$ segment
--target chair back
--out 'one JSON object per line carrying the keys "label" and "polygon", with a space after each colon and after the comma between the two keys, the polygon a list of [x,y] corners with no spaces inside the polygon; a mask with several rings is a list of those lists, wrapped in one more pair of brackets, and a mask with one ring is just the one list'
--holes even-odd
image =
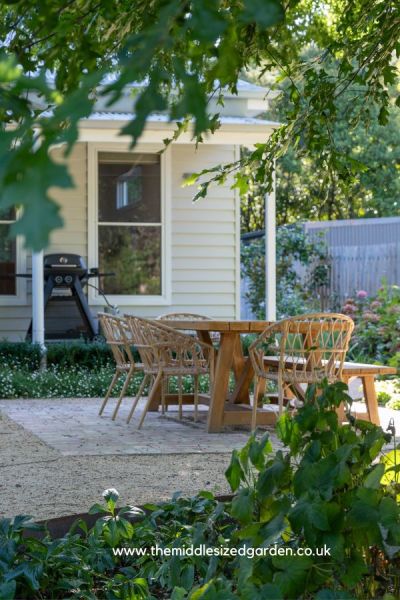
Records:
{"label": "chair back", "polygon": [[132,342],[129,329],[126,323],[122,317],[118,317],[107,313],[98,313],[98,316],[103,333],[107,343],[110,347],[117,367],[124,367],[135,362],[134,359],[131,347]]}
{"label": "chair back", "polygon": [[166,321],[171,320],[187,321],[194,320],[202,320],[207,321],[212,320],[210,317],[193,313],[168,313],[158,316],[156,320]]}
{"label": "chair back", "polygon": [[154,372],[155,369],[158,369],[159,363],[159,353],[157,349],[157,345],[160,340],[160,336],[159,331],[149,320],[130,315],[126,315],[125,318],[131,334],[133,343],[139,354],[144,367],[145,372]]}
{"label": "chair back", "polygon": [[149,320],[130,315],[125,315],[126,321],[130,329],[132,336],[132,341],[139,353],[144,366],[145,371],[152,372],[163,367],[187,367],[191,366],[199,368],[204,368],[209,361],[208,354],[212,353],[212,347],[197,340],[186,334],[169,327],[163,323]]}
{"label": "chair back", "polygon": [[351,318],[345,315],[334,313],[317,313],[288,318],[269,326],[249,348],[249,352],[255,372],[260,376],[266,371],[264,361],[271,357],[279,358],[278,374],[282,381],[293,383],[318,383],[325,379],[331,382],[341,379],[344,362],[354,324]]}
{"label": "chair back", "polygon": [[[157,317],[156,321],[214,321],[211,317],[194,313],[167,313]],[[215,332],[210,332],[210,338],[212,342],[220,342],[220,337],[219,333]],[[197,337],[196,331],[190,329],[182,331],[188,335],[195,336]]]}

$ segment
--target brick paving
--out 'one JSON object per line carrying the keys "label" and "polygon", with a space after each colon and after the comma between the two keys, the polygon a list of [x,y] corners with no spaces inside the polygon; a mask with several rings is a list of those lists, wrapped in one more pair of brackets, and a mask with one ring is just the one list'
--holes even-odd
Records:
{"label": "brick paving", "polygon": [[[124,422],[130,406],[130,401],[125,401],[115,422],[110,419],[116,401],[110,401],[103,416],[98,418],[99,399],[67,399],[33,400],[0,400],[0,515],[29,514],[39,519],[84,512],[94,503],[100,501],[103,490],[113,486],[119,490],[122,503],[140,504],[169,499],[176,490],[188,496],[204,488],[221,495],[229,491],[224,475],[233,448],[241,448],[248,439],[248,430],[232,430],[217,434],[207,434],[205,427],[206,414],[204,409],[199,423],[194,424],[190,416],[190,408],[184,409],[184,422],[178,421],[176,411],[170,410],[166,418],[156,413],[149,413],[141,431],[136,430],[141,406],[129,425]],[[382,426],[386,428],[390,418],[395,418],[396,431],[400,433],[400,411],[379,408]],[[274,449],[280,446],[273,430],[269,430]],[[363,410],[360,404],[355,402],[354,409]]]}
{"label": "brick paving", "polygon": [[[184,408],[184,420],[180,423],[176,410],[169,410],[165,417],[159,413],[149,412],[140,431],[136,428],[145,400],[141,400],[130,423],[125,423],[132,401],[127,399],[121,406],[115,421],[111,419],[116,400],[110,400],[102,416],[97,416],[101,399],[77,399],[19,400],[0,400],[0,409],[13,420],[42,440],[45,444],[59,451],[63,456],[106,455],[132,455],[211,453],[229,453],[235,448],[240,448],[246,443],[249,433],[248,429],[225,431],[219,434],[208,434],[205,427],[206,410],[200,408],[199,423],[193,423],[193,408]],[[272,429],[270,434],[276,439]]]}
{"label": "brick paving", "polygon": [[[33,400],[0,400],[0,515],[30,514],[37,520],[87,511],[92,504],[101,501],[102,491],[113,486],[120,492],[122,503],[140,504],[169,499],[176,490],[185,495],[192,495],[203,489],[222,495],[229,492],[224,473],[229,463],[232,449],[242,447],[248,439],[248,431],[230,431],[219,434],[208,434],[205,429],[205,410],[198,424],[193,423],[184,407],[185,422],[178,422],[176,412],[169,410],[167,419],[156,413],[149,413],[141,430],[136,430],[141,407],[128,426],[125,422],[131,401],[125,402],[115,422],[110,419],[116,401],[110,401],[103,416],[97,417],[100,399],[67,399]],[[274,443],[278,443],[272,431]]]}

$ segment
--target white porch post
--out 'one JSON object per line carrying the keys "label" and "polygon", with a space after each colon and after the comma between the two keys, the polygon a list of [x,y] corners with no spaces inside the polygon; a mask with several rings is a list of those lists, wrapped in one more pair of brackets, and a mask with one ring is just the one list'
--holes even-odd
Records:
{"label": "white porch post", "polygon": [[42,251],[32,253],[32,343],[38,343],[41,347],[44,354],[45,351],[44,311],[44,287],[43,264],[43,251]]}
{"label": "white porch post", "polygon": [[[32,252],[32,342],[40,345],[42,355],[41,368],[45,368],[46,364],[45,330],[44,327],[44,295],[43,250],[36,252]],[[35,128],[35,139],[33,144],[33,148],[36,152],[40,146],[40,130]]]}
{"label": "white porch post", "polygon": [[265,196],[265,318],[269,321],[276,321],[276,212],[275,189],[275,172],[273,178],[273,191]]}

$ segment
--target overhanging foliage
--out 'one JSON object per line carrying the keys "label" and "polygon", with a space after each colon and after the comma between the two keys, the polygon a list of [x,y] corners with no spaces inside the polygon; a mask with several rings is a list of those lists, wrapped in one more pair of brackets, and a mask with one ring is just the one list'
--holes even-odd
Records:
{"label": "overhanging foliage", "polygon": [[[237,168],[252,164],[251,174],[261,185],[270,186],[274,161],[292,147],[298,152],[318,154],[318,168],[327,173],[337,173],[339,185],[344,186],[354,179],[362,167],[354,158],[346,157],[336,148],[331,130],[337,117],[339,99],[349,87],[357,84],[360,109],[349,117],[349,127],[360,121],[367,123],[377,106],[379,124],[387,124],[390,99],[387,86],[394,84],[398,74],[392,58],[399,54],[400,6],[395,0],[332,0],[322,3],[317,0],[205,0],[201,2],[178,0],[151,0],[132,4],[126,0],[79,0],[75,2],[54,0],[41,3],[32,0],[3,2],[0,8],[0,114],[3,127],[0,140],[0,208],[18,205],[24,209],[12,232],[25,235],[28,246],[38,250],[46,245],[50,231],[62,224],[58,208],[49,195],[50,186],[67,187],[73,185],[66,167],[54,164],[48,151],[52,144],[66,142],[69,149],[77,138],[79,119],[90,114],[94,103],[93,92],[107,73],[114,70],[116,79],[97,93],[109,94],[111,107],[129,83],[145,81],[135,99],[135,117],[123,130],[135,143],[143,130],[147,116],[153,111],[166,111],[172,121],[177,121],[177,135],[193,121],[193,134],[199,141],[204,133],[218,127],[218,115],[209,113],[209,97],[214,96],[222,104],[225,91],[235,92],[239,74],[251,66],[261,73],[278,74],[288,82],[286,89],[290,102],[286,123],[279,128],[242,163],[215,167],[210,174],[212,180],[221,182],[234,170],[236,184],[243,192],[249,181]],[[311,44],[325,49],[318,56],[304,62],[301,58],[301,50]],[[200,187],[197,198],[207,194],[207,183]],[[44,77],[47,72],[54,73],[54,85]],[[339,66],[334,76],[330,68],[333,61]]]}

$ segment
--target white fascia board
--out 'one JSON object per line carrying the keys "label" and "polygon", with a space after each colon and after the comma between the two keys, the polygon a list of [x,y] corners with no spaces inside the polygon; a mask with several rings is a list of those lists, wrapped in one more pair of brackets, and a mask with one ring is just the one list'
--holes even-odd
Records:
{"label": "white fascia board", "polygon": [[267,100],[263,98],[263,99],[256,98],[254,99],[248,99],[247,104],[248,111],[249,110],[254,111],[265,112],[268,108],[268,102]]}
{"label": "white fascia board", "polygon": [[[274,129],[280,125],[279,123],[260,121],[260,123],[252,122],[243,123],[233,122],[224,123],[213,134],[205,135],[202,144],[229,144],[251,146],[269,137]],[[104,120],[99,121],[89,120],[82,121],[79,126],[79,142],[116,142],[130,144],[131,140],[130,136],[120,135],[120,131],[128,121],[124,120]],[[144,143],[159,144],[160,149],[164,148],[164,139],[172,136],[175,130],[174,123],[153,122],[149,121],[139,141],[140,144]],[[192,132],[185,132],[173,143],[184,144],[194,144]]]}

